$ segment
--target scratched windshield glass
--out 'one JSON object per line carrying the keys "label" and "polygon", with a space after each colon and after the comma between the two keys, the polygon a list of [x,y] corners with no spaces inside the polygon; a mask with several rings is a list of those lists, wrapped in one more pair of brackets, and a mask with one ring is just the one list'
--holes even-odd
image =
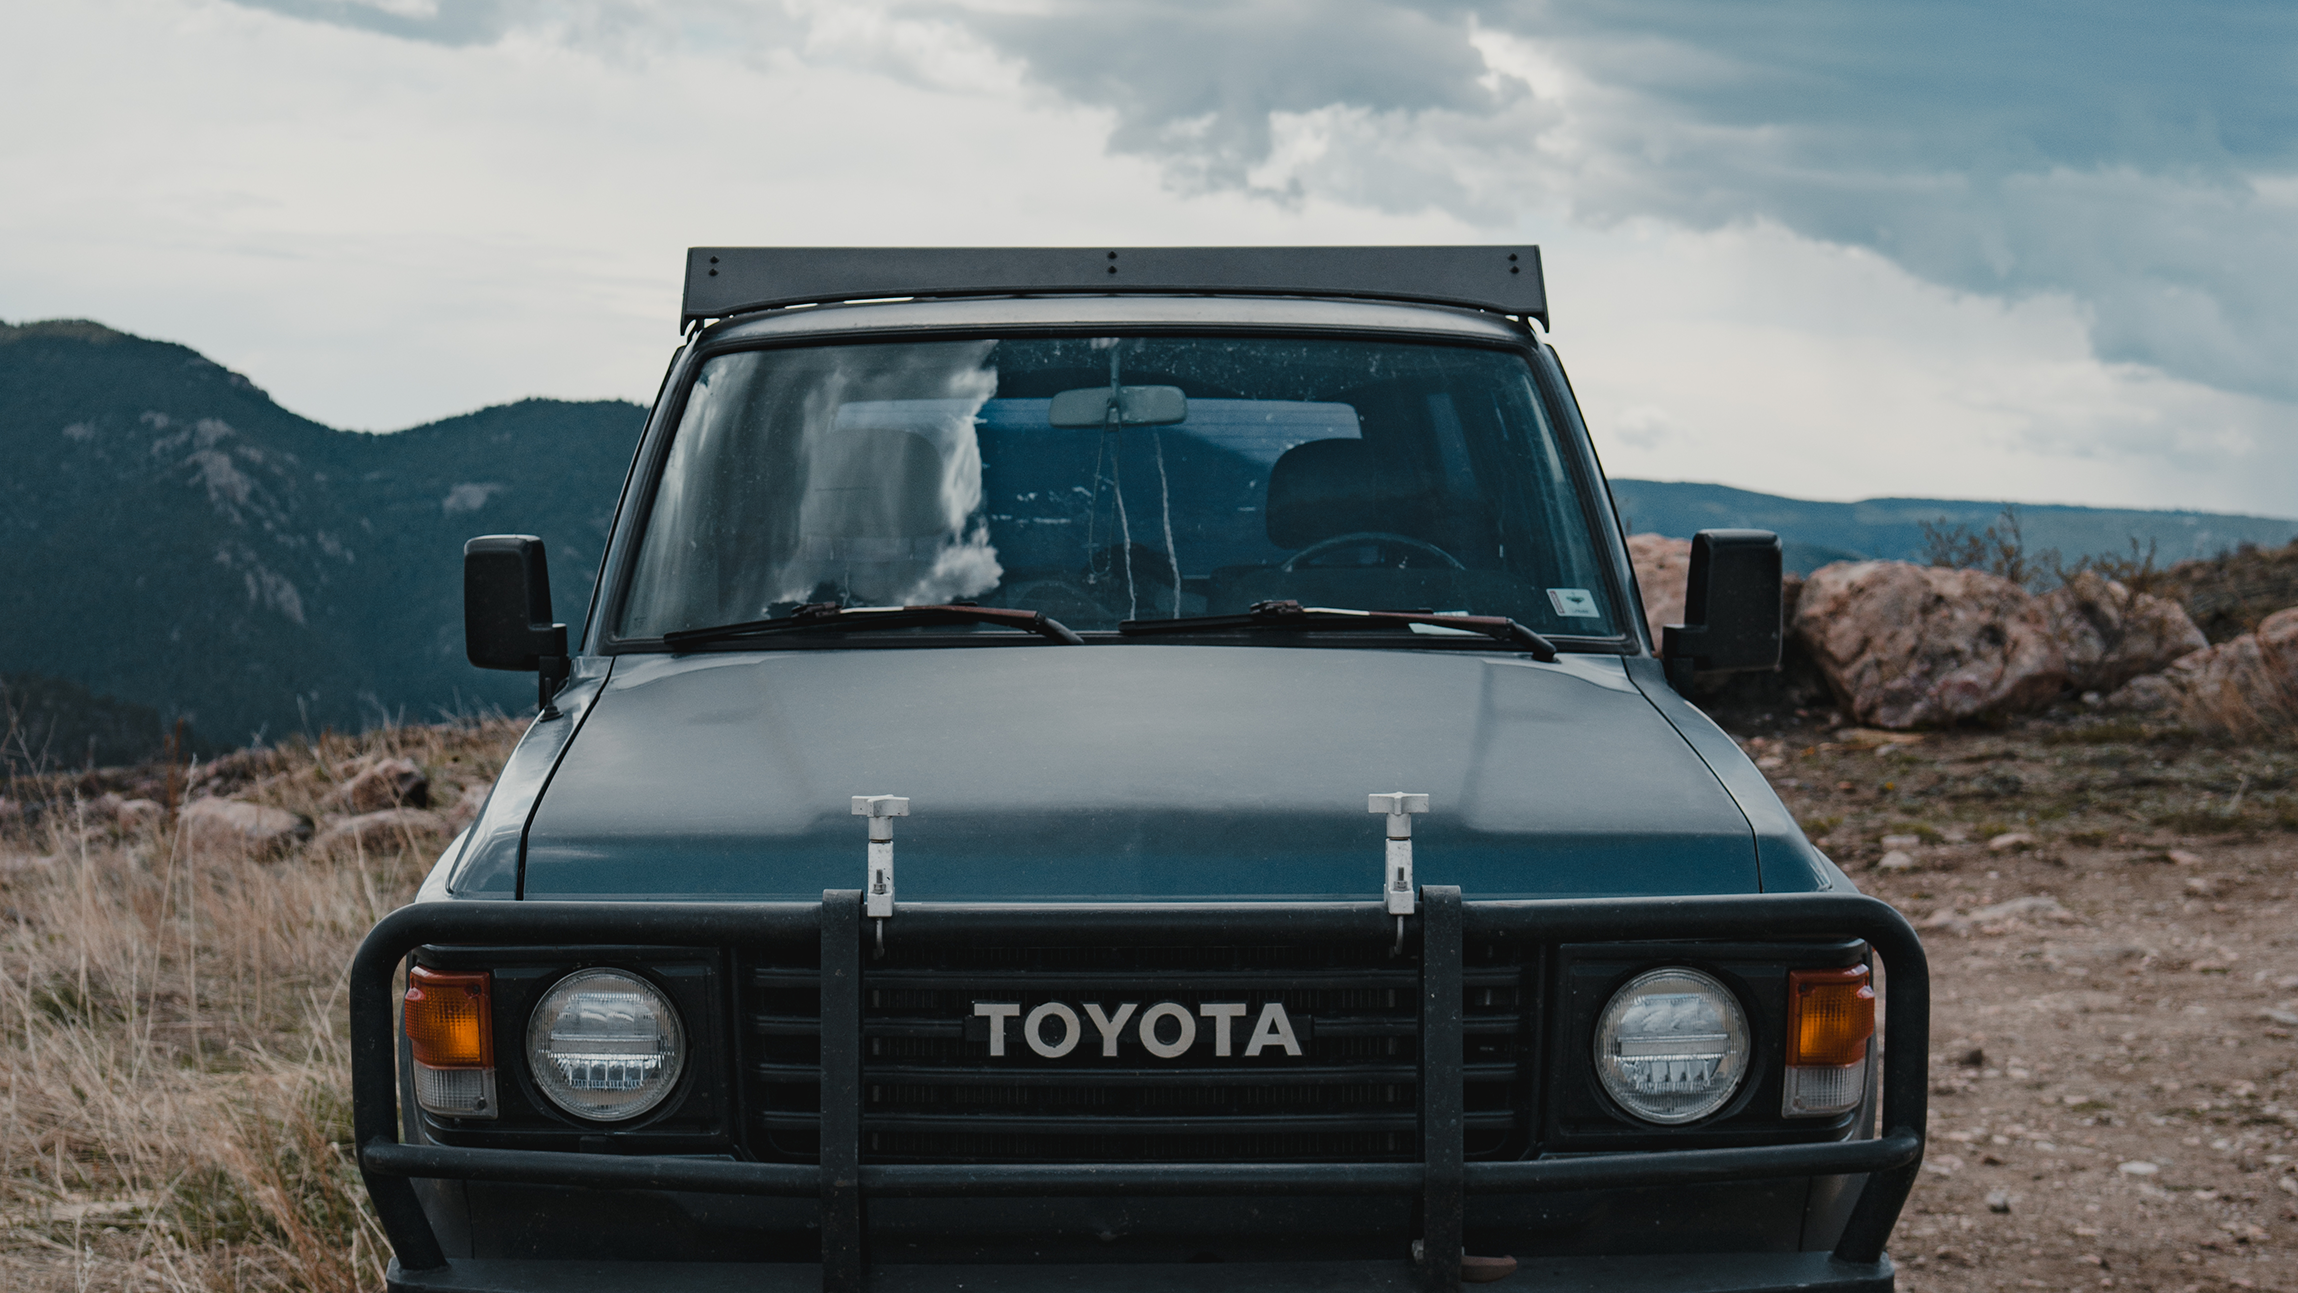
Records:
{"label": "scratched windshield glass", "polygon": [[1508,351],[1343,340],[1129,337],[852,345],[743,351],[708,359],[688,394],[617,621],[621,639],[786,615],[805,604],[918,605],[962,601],[1040,611],[1081,632],[1106,632],[1123,620],[1229,614],[1273,598],[1336,607],[1506,615],[1552,636],[1611,637],[1623,630],[1598,564],[1589,522],[1525,361]]}

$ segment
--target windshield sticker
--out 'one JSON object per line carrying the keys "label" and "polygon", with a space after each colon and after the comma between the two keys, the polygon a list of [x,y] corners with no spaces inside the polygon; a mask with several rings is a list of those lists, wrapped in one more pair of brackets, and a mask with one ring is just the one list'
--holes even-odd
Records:
{"label": "windshield sticker", "polygon": [[1545,591],[1558,615],[1573,618],[1601,618],[1601,613],[1594,598],[1588,590],[1577,588],[1550,588]]}

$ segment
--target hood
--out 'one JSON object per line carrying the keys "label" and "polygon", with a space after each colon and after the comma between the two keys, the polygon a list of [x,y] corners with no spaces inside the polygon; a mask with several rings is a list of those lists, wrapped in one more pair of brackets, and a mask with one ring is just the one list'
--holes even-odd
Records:
{"label": "hood", "polygon": [[1414,820],[1417,880],[1461,886],[1469,898],[1754,892],[1759,886],[1752,826],[1710,769],[1610,657],[1567,656],[1552,665],[1464,652],[1128,644],[1099,646],[811,650],[619,658],[530,819],[522,890],[526,897],[818,899],[824,888],[860,888],[865,864],[866,824],[849,813],[853,795],[891,793],[911,800],[894,830],[896,890],[901,901],[1298,899],[1371,901],[1380,895],[1384,821],[1365,810],[1369,792],[1428,792],[1432,811]]}

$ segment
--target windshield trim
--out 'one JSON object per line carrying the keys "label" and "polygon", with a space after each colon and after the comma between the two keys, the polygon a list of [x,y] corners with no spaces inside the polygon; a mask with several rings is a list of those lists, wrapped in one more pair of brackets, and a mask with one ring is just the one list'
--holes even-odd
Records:
{"label": "windshield trim", "polygon": [[[1482,636],[1433,637],[1409,631],[1315,628],[1242,630],[1215,629],[1144,636],[1087,630],[1078,634],[1088,646],[1195,646],[1405,650],[1533,657],[1529,649]],[[625,639],[598,653],[609,656],[650,654],[688,656],[721,653],[767,653],[796,650],[947,649],[1053,646],[1044,638],[1024,630],[985,626],[979,630],[955,633],[946,628],[921,629],[890,635],[882,630],[845,635],[826,629],[804,634],[766,634],[672,647],[656,639]],[[1639,655],[1636,644],[1613,638],[1550,637],[1559,655]]]}
{"label": "windshield trim", "polygon": [[[594,593],[587,632],[590,655],[671,653],[660,637],[626,637],[614,633],[630,594],[641,544],[678,429],[702,366],[719,356],[757,351],[859,345],[993,339],[1226,335],[1278,339],[1373,340],[1505,352],[1522,360],[1567,452],[1563,459],[1583,515],[1593,527],[1602,552],[1618,546],[1616,508],[1608,489],[1599,491],[1589,477],[1593,453],[1588,432],[1568,391],[1559,392],[1541,359],[1547,347],[1535,333],[1481,336],[1411,327],[1285,325],[1232,320],[1058,323],[900,324],[825,333],[716,338],[704,330],[678,352],[662,388],[675,396],[654,409],[625,482],[598,581],[603,596]],[[1641,619],[1642,605],[1632,585],[1622,585],[1611,561],[1600,561],[1598,571],[1623,619],[1620,633],[1602,637],[1545,634],[1564,653],[1644,655],[1645,644],[1630,618]],[[1349,630],[1317,637],[1348,637],[1358,649],[1377,649],[1385,633]],[[894,644],[875,639],[865,648],[850,642],[815,642],[768,649],[871,649]],[[1409,633],[1415,649],[1456,650],[1462,647]],[[1087,643],[1119,639],[1119,634],[1083,631]],[[1479,638],[1462,642],[1490,652],[1504,644]],[[937,645],[989,645],[1003,638],[948,641]],[[1043,641],[1025,633],[1016,633],[1020,644]]]}

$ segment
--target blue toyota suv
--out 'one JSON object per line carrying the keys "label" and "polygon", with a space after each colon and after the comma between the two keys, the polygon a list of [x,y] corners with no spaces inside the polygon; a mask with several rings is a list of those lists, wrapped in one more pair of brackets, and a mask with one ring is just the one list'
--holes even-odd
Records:
{"label": "blue toyota suv", "polygon": [[1711,530],[1694,541],[1685,622],[1652,637],[1596,453],[1553,349],[1536,247],[1195,249],[695,249],[686,271],[686,332],[636,450],[585,624],[556,624],[540,541],[487,535],[466,547],[466,643],[474,665],[536,672],[540,709],[477,820],[360,950],[352,974],[357,1153],[404,1290],[1433,1289],[1505,1277],[1526,1288],[1889,1289],[1887,1238],[1917,1172],[1924,1140],[1927,974],[1914,932],[1816,850],[1735,743],[1679,694],[1699,675],[1777,666],[1781,549],[1770,533]]}

